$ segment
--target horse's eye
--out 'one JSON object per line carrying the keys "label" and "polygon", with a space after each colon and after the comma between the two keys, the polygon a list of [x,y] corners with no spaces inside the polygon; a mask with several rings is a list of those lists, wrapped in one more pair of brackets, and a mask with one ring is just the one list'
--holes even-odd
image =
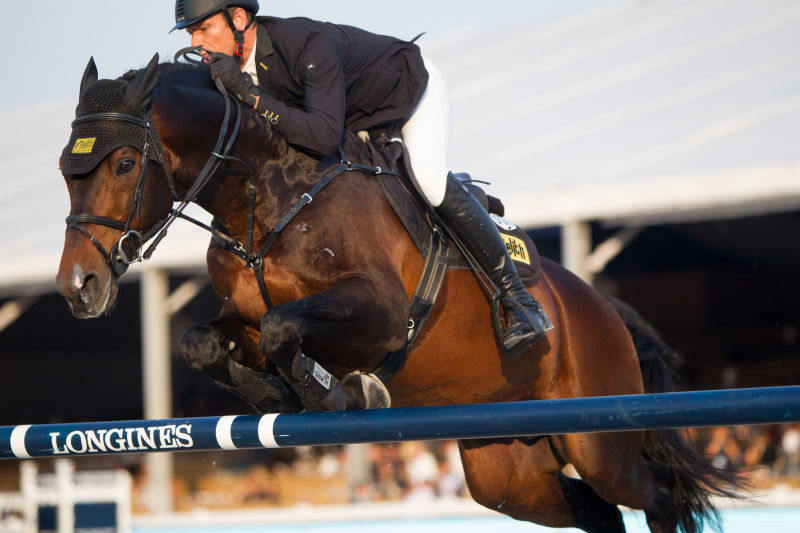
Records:
{"label": "horse's eye", "polygon": [[134,167],[136,161],[130,160],[124,160],[119,163],[117,170],[117,174],[123,174],[131,171]]}

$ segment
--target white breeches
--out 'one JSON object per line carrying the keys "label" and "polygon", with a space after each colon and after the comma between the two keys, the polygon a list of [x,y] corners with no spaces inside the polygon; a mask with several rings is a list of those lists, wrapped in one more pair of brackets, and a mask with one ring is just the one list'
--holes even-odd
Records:
{"label": "white breeches", "polygon": [[447,158],[450,136],[450,100],[449,91],[445,78],[433,62],[423,56],[424,65],[429,75],[428,84],[419,103],[401,131],[404,143],[421,193],[433,207],[440,205],[444,198],[446,188],[448,171]]}

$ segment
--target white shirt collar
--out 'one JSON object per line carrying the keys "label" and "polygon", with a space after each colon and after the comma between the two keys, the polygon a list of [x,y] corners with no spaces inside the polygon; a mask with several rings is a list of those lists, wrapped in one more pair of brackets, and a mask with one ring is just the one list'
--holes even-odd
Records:
{"label": "white shirt collar", "polygon": [[257,36],[254,42],[253,47],[247,60],[242,68],[242,71],[248,73],[251,77],[254,84],[258,86],[258,73],[256,67],[256,63],[255,59],[257,46]]}

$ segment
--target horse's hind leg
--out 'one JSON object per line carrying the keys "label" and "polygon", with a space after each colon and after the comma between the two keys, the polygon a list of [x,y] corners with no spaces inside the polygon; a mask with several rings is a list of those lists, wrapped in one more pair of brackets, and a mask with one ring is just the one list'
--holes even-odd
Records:
{"label": "horse's hind leg", "polygon": [[279,377],[264,372],[265,363],[264,358],[259,352],[257,341],[259,332],[245,323],[235,315],[223,311],[217,319],[193,325],[182,337],[179,346],[185,360],[189,367],[205,374],[214,379],[217,384],[235,394],[259,412],[289,412],[301,410],[301,406],[297,397]]}
{"label": "horse's hind leg", "polygon": [[591,485],[596,492],[606,500],[635,509],[644,509],[649,527],[655,533],[667,533],[676,532],[678,525],[678,512],[670,486],[675,482],[673,473],[667,467],[645,460],[642,454],[642,434],[632,432],[618,433],[574,434],[562,437],[559,442],[584,481]]}
{"label": "horse's hind leg", "polygon": [[654,477],[656,485],[651,501],[645,509],[645,514],[648,526],[652,533],[672,533],[677,531],[679,522],[678,510],[675,504],[673,494],[669,487],[675,482],[675,476],[665,465],[647,461],[648,466]]}
{"label": "horse's hind leg", "polygon": [[604,532],[611,533],[624,532],[625,528],[618,508],[600,498],[590,486],[580,480],[565,477],[560,471],[564,463],[553,453],[548,437],[536,440],[506,439],[461,441],[460,446],[467,482],[472,496],[478,503],[519,520],[524,520],[554,528],[573,527],[589,532]]}

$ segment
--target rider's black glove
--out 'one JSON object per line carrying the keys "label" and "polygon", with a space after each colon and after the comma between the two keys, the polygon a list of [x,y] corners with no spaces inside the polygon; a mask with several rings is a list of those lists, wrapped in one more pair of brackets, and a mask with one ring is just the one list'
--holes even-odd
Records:
{"label": "rider's black glove", "polygon": [[247,105],[251,107],[255,106],[256,98],[252,94],[258,94],[258,89],[253,82],[250,75],[241,71],[238,63],[233,57],[223,53],[215,52],[209,58],[210,71],[212,79],[220,79],[223,85],[228,92]]}

